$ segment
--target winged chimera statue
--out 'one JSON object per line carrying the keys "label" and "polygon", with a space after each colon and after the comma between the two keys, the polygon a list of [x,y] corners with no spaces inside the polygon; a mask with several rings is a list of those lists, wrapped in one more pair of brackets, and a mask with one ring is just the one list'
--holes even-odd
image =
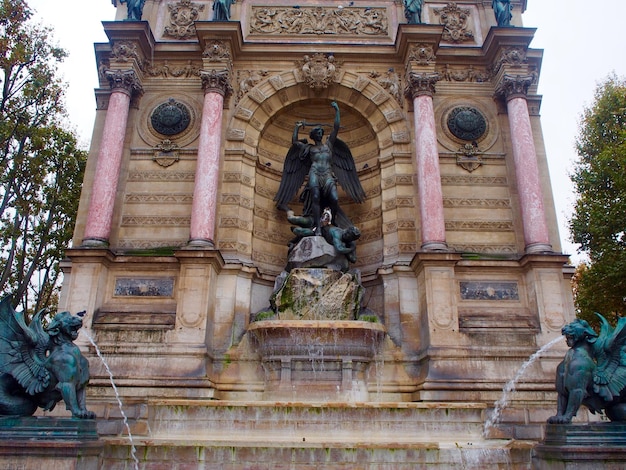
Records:
{"label": "winged chimera statue", "polygon": [[[353,201],[361,203],[365,198],[365,193],[359,181],[353,157],[347,145],[337,137],[340,126],[340,118],[339,107],[335,101],[330,104],[335,110],[335,118],[332,130],[325,143],[321,142],[324,132],[320,124],[312,124],[297,122],[294,129],[291,146],[286,156],[280,186],[274,199],[279,209],[288,212],[290,211],[288,204],[300,188],[308,174],[308,183],[300,198],[304,203],[303,216],[312,218],[312,225],[315,235],[321,235],[321,216],[324,208],[329,207],[333,216],[332,224],[344,229],[352,228],[352,224],[347,216],[340,208],[338,202],[337,181]],[[314,127],[309,136],[315,143],[309,143],[306,139],[298,140],[299,129],[308,125]]]}
{"label": "winged chimera statue", "polygon": [[604,411],[607,417],[612,421],[626,421],[626,317],[620,318],[614,329],[601,314],[596,314],[601,322],[600,334],[596,333],[585,320],[577,319],[562,328],[562,332],[571,348],[557,368],[556,386],[558,394],[557,415],[548,419],[548,423],[559,424],[569,423],[577,413],[581,405],[585,405],[593,413]]}
{"label": "winged chimera statue", "polygon": [[30,416],[40,407],[47,411],[52,410],[63,399],[73,418],[94,419],[96,414],[87,410],[85,404],[85,389],[89,379],[89,364],[73,341],[78,337],[78,331],[82,326],[82,319],[67,312],[57,313],[46,328],[42,323],[43,310],[35,314],[27,326],[23,312],[15,312],[9,295],[0,300],[0,415],[9,416]]}

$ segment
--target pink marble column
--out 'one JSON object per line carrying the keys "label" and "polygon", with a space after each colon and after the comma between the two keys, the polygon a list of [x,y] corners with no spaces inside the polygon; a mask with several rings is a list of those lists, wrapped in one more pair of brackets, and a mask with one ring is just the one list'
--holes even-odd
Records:
{"label": "pink marble column", "polygon": [[439,166],[439,159],[433,103],[434,84],[439,80],[438,74],[423,74],[409,73],[409,91],[414,107],[414,120],[418,194],[421,220],[422,242],[421,248],[428,251],[447,250],[441,181]]}
{"label": "pink marble column", "polygon": [[202,77],[205,94],[201,121],[200,132],[191,217],[189,246],[214,248],[218,189],[219,179],[219,167],[221,151],[222,120],[225,95],[230,91],[227,72],[203,72]]}
{"label": "pink marble column", "polygon": [[507,109],[510,127],[512,151],[521,210],[526,253],[551,252],[552,248],[549,239],[549,233],[545,213],[536,152],[526,97],[527,90],[534,80],[532,76],[521,77],[504,75],[502,85],[498,88],[499,93],[504,95],[507,101]]}
{"label": "pink marble column", "polygon": [[112,90],[105,119],[93,183],[82,246],[106,246],[110,237],[115,200],[118,185],[131,97],[133,90],[139,89],[134,72],[130,71],[124,72],[108,72],[107,76],[111,82]]}

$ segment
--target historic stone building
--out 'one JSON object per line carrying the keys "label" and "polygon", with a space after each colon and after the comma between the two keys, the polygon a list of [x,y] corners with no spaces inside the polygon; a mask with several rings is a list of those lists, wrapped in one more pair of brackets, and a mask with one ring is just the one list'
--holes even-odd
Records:
{"label": "historic stone building", "polygon": [[[230,21],[214,21],[212,0],[146,0],[141,21],[127,21],[126,3],[118,6],[116,20],[102,23],[110,42],[95,45],[101,87],[96,90],[97,114],[73,244],[66,265],[61,307],[73,311],[86,310],[85,327],[107,359],[137,435],[155,436],[152,410],[182,400],[268,403],[271,378],[294,381],[290,401],[307,402],[307,387],[296,387],[302,370],[287,363],[270,372],[249,332],[255,313],[268,307],[275,280],[287,264],[287,244],[293,236],[285,215],[274,204],[295,122],[333,123],[332,100],[338,103],[341,114],[340,138],[350,147],[366,197],[362,204],[353,203],[340,189],[340,204],[361,231],[356,262],[364,287],[363,308],[377,317],[385,337],[375,347],[370,362],[340,361],[334,376],[323,378],[342,393],[353,379],[361,382],[356,400],[338,392],[331,400],[364,403],[395,403],[399,409],[455,402],[459,408],[477,406],[484,418],[506,382],[530,355],[560,335],[560,328],[574,317],[566,255],[562,255],[539,117],[541,98],[536,92],[543,51],[529,48],[535,30],[520,23],[527,0],[512,0],[512,24],[498,27],[490,0],[424,1],[420,24],[408,24],[401,1],[242,0],[230,6]],[[541,424],[555,406],[554,370],[564,351],[560,343],[527,371],[503,417],[498,437],[538,439]],[[106,371],[90,348],[92,369],[90,398],[103,421],[102,432],[123,434],[122,424],[114,419],[115,402]]]}

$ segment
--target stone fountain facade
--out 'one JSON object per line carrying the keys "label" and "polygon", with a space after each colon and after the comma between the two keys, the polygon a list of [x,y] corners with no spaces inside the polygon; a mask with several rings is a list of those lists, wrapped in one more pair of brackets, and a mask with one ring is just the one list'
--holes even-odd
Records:
{"label": "stone fountain facade", "polygon": [[[481,425],[504,385],[531,354],[560,334],[560,328],[574,317],[570,280],[573,271],[561,249],[539,118],[541,98],[536,91],[543,52],[529,47],[535,31],[520,24],[527,0],[513,0],[512,27],[497,27],[490,2],[470,0],[452,2],[425,0],[420,24],[406,24],[400,1],[334,3],[244,0],[231,6],[231,21],[212,22],[212,1],[147,0],[141,21],[126,21],[126,6],[118,6],[116,20],[102,23],[110,42],[95,45],[101,87],[96,90],[97,114],[73,246],[64,265],[63,310],[87,310],[84,323],[106,357],[127,410],[136,442],[148,462],[203,462],[204,468],[279,468],[306,468],[384,468],[417,468],[429,460],[444,469],[462,462],[468,469],[477,458],[507,468],[528,468],[533,440],[541,439],[541,425],[555,408],[554,371],[566,345],[548,351],[520,383],[498,426],[484,440]],[[340,193],[340,205],[361,231],[355,266],[362,288],[357,306],[370,320],[295,317],[254,321],[257,313],[268,310],[276,279],[286,266],[290,224],[273,203],[295,121],[332,122],[331,101],[338,102],[343,117],[340,137],[350,146],[367,200],[357,205]],[[132,460],[105,369],[85,341],[91,360],[90,407],[98,412],[99,431],[107,443],[102,458],[106,468],[121,468]],[[304,346],[296,352],[284,349],[290,342]]]}

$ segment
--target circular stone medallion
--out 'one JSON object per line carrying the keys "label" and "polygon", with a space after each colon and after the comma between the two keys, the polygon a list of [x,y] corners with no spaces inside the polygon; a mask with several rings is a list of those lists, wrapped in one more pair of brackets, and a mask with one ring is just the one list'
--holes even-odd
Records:
{"label": "circular stone medallion", "polygon": [[160,134],[170,136],[178,134],[186,130],[190,123],[191,117],[189,110],[184,104],[170,98],[166,103],[162,103],[153,110],[151,117],[151,123],[153,128]]}
{"label": "circular stone medallion", "polygon": [[447,125],[450,132],[457,138],[468,141],[474,141],[479,139],[485,134],[487,127],[487,121],[480,111],[473,107],[464,106],[466,107],[455,107],[450,113],[447,120]]}

